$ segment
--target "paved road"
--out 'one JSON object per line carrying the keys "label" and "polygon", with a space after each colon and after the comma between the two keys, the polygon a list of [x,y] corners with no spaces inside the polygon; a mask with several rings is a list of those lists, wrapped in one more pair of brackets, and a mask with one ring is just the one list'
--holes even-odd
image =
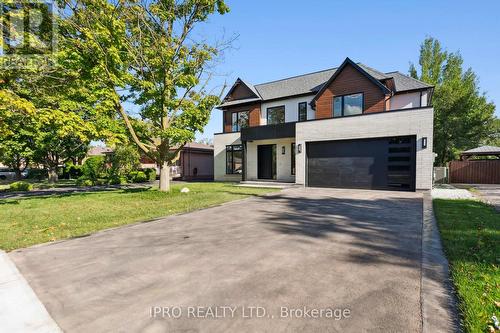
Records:
{"label": "paved road", "polygon": [[[92,236],[15,251],[9,254],[57,323],[67,332],[196,332],[200,331],[259,332],[417,332],[421,331],[420,298],[420,276],[422,213],[422,195],[418,193],[300,188],[293,188],[268,197],[247,199],[200,211],[98,233]],[[305,307],[323,309],[350,309],[340,321],[328,317],[329,310],[323,310],[323,318],[282,318],[281,307],[302,309]],[[235,306],[234,318],[227,309],[225,318],[188,318],[201,315],[190,310],[197,307]],[[182,309],[181,318],[151,318],[150,311],[153,306],[171,307],[178,306]],[[250,316],[250,306],[266,308],[266,317],[260,318],[244,318],[243,314]],[[222,307],[216,315],[223,316]]]}

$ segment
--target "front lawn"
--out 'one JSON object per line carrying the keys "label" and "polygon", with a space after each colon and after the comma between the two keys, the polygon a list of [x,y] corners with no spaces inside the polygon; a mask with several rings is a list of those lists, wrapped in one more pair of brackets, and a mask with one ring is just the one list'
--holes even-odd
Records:
{"label": "front lawn", "polygon": [[[35,244],[88,234],[99,230],[164,216],[195,210],[254,195],[260,195],[277,190],[265,188],[249,188],[239,187],[226,183],[189,183],[173,185],[171,193],[163,193],[153,189],[133,189],[105,192],[84,193],[46,197],[28,198],[16,200],[12,199],[0,200],[0,248],[7,251],[28,246]],[[180,193],[182,186],[190,189],[189,193]]]}
{"label": "front lawn", "polygon": [[459,296],[460,306],[463,317],[463,322],[466,332],[485,332],[492,316],[495,315],[499,318],[499,308],[494,302],[500,302],[500,214],[491,207],[479,201],[467,200],[454,200],[434,199],[434,207],[446,254],[450,262],[452,278]]}

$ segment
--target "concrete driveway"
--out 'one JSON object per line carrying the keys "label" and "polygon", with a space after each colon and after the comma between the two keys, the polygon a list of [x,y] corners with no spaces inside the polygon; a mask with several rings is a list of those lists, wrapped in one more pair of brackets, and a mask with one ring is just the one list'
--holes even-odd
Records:
{"label": "concrete driveway", "polygon": [[[186,214],[102,232],[86,237],[10,252],[11,257],[60,327],[66,332],[196,332],[200,331],[261,332],[299,331],[320,332],[416,332],[421,330],[420,298],[422,208],[422,195],[418,193],[300,188],[293,188],[268,197],[252,198]],[[164,307],[162,315],[151,316],[152,307]],[[322,318],[312,318],[315,313]]]}

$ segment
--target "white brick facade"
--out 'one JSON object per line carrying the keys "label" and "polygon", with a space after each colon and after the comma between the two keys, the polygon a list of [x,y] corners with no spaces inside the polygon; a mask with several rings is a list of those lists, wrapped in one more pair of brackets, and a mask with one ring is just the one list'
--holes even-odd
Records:
{"label": "white brick facade", "polygon": [[[383,137],[394,136],[416,135],[417,139],[416,168],[416,190],[432,188],[433,152],[433,108],[425,108],[421,109],[412,109],[405,111],[385,112],[352,117],[338,118],[296,123],[296,144],[302,144],[302,152],[296,155],[296,183],[305,185],[305,170],[306,142]],[[422,148],[422,137],[427,137],[427,148]]]}

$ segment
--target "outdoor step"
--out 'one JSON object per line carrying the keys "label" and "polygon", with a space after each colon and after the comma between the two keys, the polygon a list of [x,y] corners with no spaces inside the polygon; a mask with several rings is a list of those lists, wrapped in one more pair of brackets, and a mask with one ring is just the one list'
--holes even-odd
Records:
{"label": "outdoor step", "polygon": [[287,188],[295,186],[300,186],[296,184],[289,182],[264,181],[242,181],[236,186],[247,187],[255,187],[276,188]]}

